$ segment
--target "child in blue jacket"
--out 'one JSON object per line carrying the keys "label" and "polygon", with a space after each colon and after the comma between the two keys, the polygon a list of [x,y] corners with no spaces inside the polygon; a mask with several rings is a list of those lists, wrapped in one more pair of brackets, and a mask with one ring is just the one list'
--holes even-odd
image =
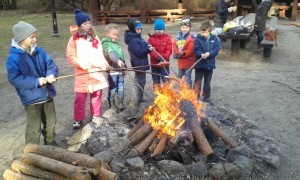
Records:
{"label": "child in blue jacket", "polygon": [[196,61],[201,58],[203,59],[197,63],[195,67],[195,76],[194,87],[198,92],[198,99],[200,99],[201,93],[201,84],[204,76],[204,80],[203,93],[202,92],[204,102],[210,102],[210,95],[211,89],[210,85],[212,77],[213,71],[216,67],[215,62],[215,57],[217,56],[220,49],[220,43],[218,37],[215,35],[211,34],[212,29],[212,25],[207,21],[207,22],[202,23],[200,27],[200,34],[198,34],[195,40],[194,46],[195,60]]}
{"label": "child in blue jacket", "polygon": [[[155,49],[150,45],[143,39],[141,35],[142,31],[142,24],[138,19],[134,18],[130,18],[127,22],[127,25],[129,30],[126,30],[124,37],[125,42],[128,46],[128,50],[130,57],[131,66],[134,67],[138,67],[134,69],[136,70],[143,71],[146,71],[150,69],[149,67],[148,56],[149,53]],[[146,73],[142,72],[135,72],[135,74],[134,79],[136,83],[134,83],[131,99],[129,106],[136,109],[143,100],[143,93],[144,87],[146,83]]]}
{"label": "child in blue jacket", "polygon": [[[10,53],[7,59],[6,66],[7,70],[8,80],[15,88],[20,99],[25,109],[27,117],[27,123],[25,135],[25,143],[27,144],[31,143],[39,145],[41,133],[43,135],[45,144],[50,145],[57,146],[55,139],[55,132],[56,116],[53,99],[56,93],[53,83],[57,80],[54,78],[58,76],[58,69],[57,67],[49,55],[41,48],[36,45],[37,37],[37,31],[35,27],[28,23],[20,21],[19,23],[14,25],[13,28],[14,37],[11,44]],[[41,129],[41,124],[43,124],[43,129]]]}

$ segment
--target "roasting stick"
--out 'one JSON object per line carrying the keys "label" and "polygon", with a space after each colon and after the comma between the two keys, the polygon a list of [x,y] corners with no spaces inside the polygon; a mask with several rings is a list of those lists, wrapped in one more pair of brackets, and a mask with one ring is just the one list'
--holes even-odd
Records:
{"label": "roasting stick", "polygon": [[[164,62],[167,62],[170,63],[164,59],[162,55],[155,50],[154,51],[155,53],[162,58]],[[172,72],[174,73],[177,78],[178,78],[177,74],[171,66],[169,66]],[[163,67],[166,72],[167,72],[164,66]]]}

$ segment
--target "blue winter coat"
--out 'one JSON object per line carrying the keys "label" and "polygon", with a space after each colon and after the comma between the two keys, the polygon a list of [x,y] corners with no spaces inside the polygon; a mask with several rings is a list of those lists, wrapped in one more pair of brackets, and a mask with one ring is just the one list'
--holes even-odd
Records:
{"label": "blue winter coat", "polygon": [[199,62],[196,64],[195,69],[210,69],[208,70],[214,69],[216,68],[215,59],[216,55],[217,56],[220,49],[220,44],[219,40],[217,36],[211,34],[208,39],[198,34],[196,38],[195,39],[194,45],[195,61],[196,61],[201,58],[201,54],[208,52],[210,53],[210,55],[207,59],[203,59]]}
{"label": "blue winter coat", "polygon": [[140,70],[145,71],[150,69],[149,66],[146,66],[144,65],[149,65],[148,58],[148,54],[150,51],[148,45],[148,44],[141,36],[141,34],[134,33],[129,31],[126,31],[124,35],[124,39],[126,44],[128,45],[128,49],[130,57],[131,66],[134,67],[139,66],[143,66],[145,67],[135,68],[138,70]]}
{"label": "blue winter coat", "polygon": [[42,49],[36,46],[34,50],[31,55],[23,50],[12,46],[10,50],[10,53],[7,59],[6,65],[8,77],[8,81],[14,86],[21,101],[24,106],[41,102],[46,101],[56,95],[56,92],[53,84],[47,84],[41,87],[39,86],[38,77],[46,77],[52,74],[56,77],[58,76],[58,69],[57,67],[49,55]]}

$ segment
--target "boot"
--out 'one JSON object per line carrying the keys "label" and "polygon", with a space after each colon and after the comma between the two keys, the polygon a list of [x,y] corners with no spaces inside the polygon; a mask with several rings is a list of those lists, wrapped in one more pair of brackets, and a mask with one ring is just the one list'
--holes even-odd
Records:
{"label": "boot", "polygon": [[115,101],[115,99],[110,99],[109,102],[109,109],[114,109],[118,114],[120,111],[120,109],[116,106]]}
{"label": "boot", "polygon": [[119,102],[118,107],[120,110],[121,111],[122,111],[126,109],[123,103],[124,97],[119,96],[118,99],[118,104]]}

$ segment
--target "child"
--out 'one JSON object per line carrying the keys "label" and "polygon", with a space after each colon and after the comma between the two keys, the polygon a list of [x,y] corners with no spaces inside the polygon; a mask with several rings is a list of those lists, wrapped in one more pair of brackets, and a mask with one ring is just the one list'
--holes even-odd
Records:
{"label": "child", "polygon": [[[55,139],[55,132],[56,116],[53,98],[56,94],[56,92],[53,83],[57,80],[54,78],[58,76],[58,69],[57,67],[49,55],[41,48],[37,46],[37,31],[34,25],[21,21],[13,26],[14,39],[13,37],[10,52],[6,63],[8,78],[9,82],[14,86],[25,109],[27,120],[25,139],[25,144],[33,143],[34,144],[39,144],[41,134],[43,135],[45,144],[50,145],[57,146]],[[41,131],[41,124],[43,125],[43,129]]]}
{"label": "child", "polygon": [[215,34],[217,35],[223,32],[223,27],[226,22],[228,17],[228,13],[230,13],[236,11],[236,6],[231,6],[231,1],[233,0],[220,0],[217,4],[216,2],[215,11],[214,20]]}
{"label": "child", "polygon": [[[120,45],[117,41],[117,40],[119,33],[119,29],[117,25],[118,24],[108,24],[105,30],[106,32],[106,37],[104,37],[101,41],[103,45],[104,50],[104,54],[110,65],[114,68],[122,68],[125,66],[124,55],[121,49]],[[125,107],[123,103],[124,97],[124,72],[120,71],[111,71],[108,75],[109,89],[108,93],[108,97],[109,105],[111,109],[115,109],[117,112],[122,111],[126,108]],[[115,102],[115,95],[117,95],[119,104],[118,103],[118,107]]]}
{"label": "child", "polygon": [[194,38],[192,34],[190,33],[191,27],[191,23],[190,18],[187,17],[182,20],[181,25],[181,29],[173,43],[173,57],[174,59],[178,59],[178,77],[181,78],[185,75],[188,84],[192,89],[192,80],[191,75],[192,71],[190,71],[186,74],[189,68],[193,65],[195,61],[193,60],[195,59],[194,54]]}
{"label": "child", "polygon": [[215,62],[215,57],[217,56],[220,49],[220,44],[219,40],[217,36],[211,34],[212,26],[208,21],[203,23],[202,23],[200,27],[200,35],[198,34],[195,40],[194,47],[195,59],[196,61],[202,57],[203,58],[195,67],[195,76],[194,87],[198,92],[198,99],[200,99],[202,78],[204,77],[203,97],[203,101],[206,102],[210,102],[210,93],[211,89],[210,84],[212,77],[213,71],[216,67]]}
{"label": "child", "polygon": [[[102,89],[108,87],[108,84],[103,72],[98,72],[98,71],[107,69],[109,65],[107,63],[103,55],[101,42],[95,32],[91,25],[90,18],[86,13],[84,13],[77,9],[75,9],[75,16],[76,26],[71,26],[70,28],[72,36],[69,40],[67,47],[66,56],[69,63],[74,66],[75,70],[75,74],[80,74],[84,75],[75,76],[74,91],[75,91],[74,110],[74,119],[73,128],[76,129],[80,128],[82,121],[85,120],[85,104],[88,94],[90,94],[90,112],[93,119],[102,115],[101,109],[102,99]],[[89,72],[93,73],[83,74]]]}
{"label": "child", "polygon": [[[141,35],[142,31],[142,24],[138,19],[134,18],[130,18],[129,20],[128,18],[127,25],[129,30],[126,30],[124,37],[125,42],[128,46],[128,50],[129,52],[131,65],[132,67],[136,67],[135,70],[144,71],[150,70],[149,66],[148,57],[147,55],[152,51],[154,51],[154,48],[150,45],[143,39]],[[144,87],[146,83],[146,74],[143,72],[135,72],[135,76],[134,78],[135,82],[133,88],[130,105],[130,107],[135,108],[137,108],[139,105],[143,100],[143,93]]]}
{"label": "child", "polygon": [[[159,65],[155,65],[165,60],[169,63],[169,57],[171,56],[172,52],[172,42],[170,36],[164,33],[165,31],[165,25],[163,20],[161,19],[156,19],[154,23],[154,34],[149,34],[148,33],[149,37],[148,43],[154,47],[157,52],[152,51],[150,54],[151,69],[152,73],[161,74],[159,75],[168,76],[169,74],[169,66],[165,66],[163,67]],[[152,75],[153,83],[153,85],[159,85],[161,80],[164,82],[169,81],[169,79],[155,75]]]}

